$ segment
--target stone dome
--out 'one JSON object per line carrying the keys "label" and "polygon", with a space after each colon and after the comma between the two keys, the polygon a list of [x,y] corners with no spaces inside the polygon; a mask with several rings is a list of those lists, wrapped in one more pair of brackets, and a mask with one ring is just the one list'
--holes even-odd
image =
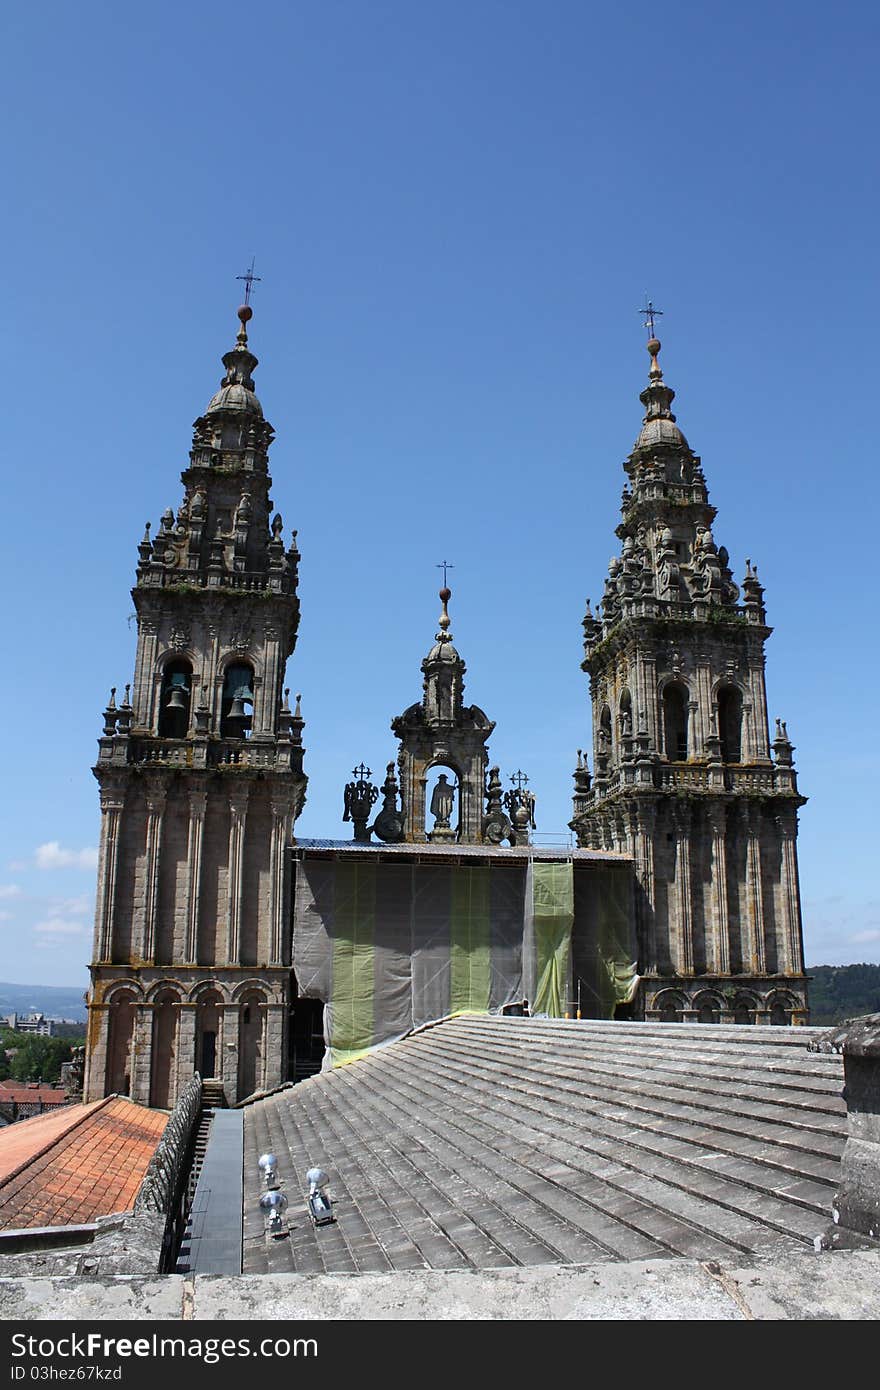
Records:
{"label": "stone dome", "polygon": [[206,414],[220,410],[229,410],[252,414],[262,418],[263,412],[259,401],[254,392],[239,383],[232,383],[221,387],[211,400],[206,410]]}
{"label": "stone dome", "polygon": [[689,447],[686,439],[682,432],[673,420],[664,416],[660,416],[646,420],[642,427],[633,448],[654,447],[661,445],[668,445]]}

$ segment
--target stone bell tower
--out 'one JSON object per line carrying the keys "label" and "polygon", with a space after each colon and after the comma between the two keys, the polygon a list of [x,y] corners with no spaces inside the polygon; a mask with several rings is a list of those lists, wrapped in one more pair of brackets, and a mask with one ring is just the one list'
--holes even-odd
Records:
{"label": "stone bell tower", "polygon": [[[451,592],[445,585],[439,592],[442,609],[434,645],[421,663],[423,678],[423,699],[392,720],[391,729],[401,743],[398,760],[405,841],[482,843],[483,811],[488,754],[485,745],[495,725],[478,706],[463,706],[465,663],[453,645],[448,608]],[[429,773],[436,768],[445,780],[428,800]]]}
{"label": "stone bell tower", "polygon": [[664,383],[651,316],[649,384],[640,397],[646,413],[633,450],[624,466],[628,479],[622,497],[621,554],[611,560],[599,617],[586,608],[584,670],[589,673],[592,707],[594,778],[580,754],[575,779],[573,828],[582,847],[630,852],[636,864],[642,1012],[648,1019],[796,1023],[807,1021],[796,841],[800,796],[786,726],[778,721],[772,745],[768,730],[764,645],[769,636],[761,583],[749,560],[741,589],[734,583],[726,550],[712,536],[716,509],[710,505],[700,459],[692,452],[670,409],[675,393]]}
{"label": "stone bell tower", "polygon": [[138,628],[134,681],[120,701],[111,693],[94,773],[100,785],[101,835],[89,1019],[86,1100],[117,1092],[166,1108],[195,1070],[221,1084],[229,1102],[284,1079],[290,994],[289,887],[286,850],[306,794],[299,699],[292,713],[284,685],[285,665],[295,645],[299,618],[297,537],[285,548],[281,515],[272,515],[267,454],[273,435],[254,390],[255,357],[248,348],[247,326],[253,312],[247,303],[239,309],[236,345],[224,355],[221,387],[195,425],[188,465],[181,475],[185,495],[176,515],[167,509],[156,533],[143,535],[133,592]]}

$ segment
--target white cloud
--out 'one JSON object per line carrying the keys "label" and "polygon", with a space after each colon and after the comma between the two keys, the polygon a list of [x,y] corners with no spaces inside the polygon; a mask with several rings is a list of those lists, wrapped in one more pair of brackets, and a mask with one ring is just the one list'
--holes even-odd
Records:
{"label": "white cloud", "polygon": [[8,921],[13,919],[13,914],[9,912],[5,911],[0,911],[0,922]]}
{"label": "white cloud", "polygon": [[38,869],[45,870],[73,867],[85,869],[96,869],[98,861],[98,848],[89,848],[75,850],[62,847],[58,841],[51,841],[37,847],[34,857],[35,864]]}
{"label": "white cloud", "polygon": [[880,929],[860,931],[849,938],[850,944],[868,944],[880,942]]}
{"label": "white cloud", "polygon": [[33,929],[35,933],[42,935],[69,936],[86,934],[88,929],[85,923],[80,920],[60,917],[50,917],[35,924]]}
{"label": "white cloud", "polygon": [[0,885],[0,899],[6,899],[20,895],[22,890],[18,884],[9,884],[7,885]]}

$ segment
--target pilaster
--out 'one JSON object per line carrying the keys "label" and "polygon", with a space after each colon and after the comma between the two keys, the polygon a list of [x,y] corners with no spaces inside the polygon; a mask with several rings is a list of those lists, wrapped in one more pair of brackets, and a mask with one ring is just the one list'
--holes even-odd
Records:
{"label": "pilaster", "polygon": [[187,889],[185,963],[195,964],[197,960],[198,944],[198,933],[201,899],[201,882],[204,826],[207,802],[207,794],[203,786],[197,786],[189,789],[189,819],[187,853]]}
{"label": "pilaster", "polygon": [[228,855],[227,930],[227,963],[233,965],[240,964],[241,950],[241,928],[243,881],[243,863],[249,784],[230,790],[229,797],[230,823]]}
{"label": "pilaster", "polygon": [[161,845],[164,814],[167,796],[165,785],[160,781],[148,781],[145,787],[146,831],[144,873],[144,893],[143,930],[141,956],[144,963],[153,963],[155,958],[156,922]]}

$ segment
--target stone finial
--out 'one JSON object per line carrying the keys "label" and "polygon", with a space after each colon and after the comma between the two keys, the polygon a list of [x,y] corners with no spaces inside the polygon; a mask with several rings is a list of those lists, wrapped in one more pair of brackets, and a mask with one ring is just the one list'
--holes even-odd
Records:
{"label": "stone finial", "polygon": [[[828,1034],[817,1044],[810,1044],[814,1049],[842,1053],[844,1062],[844,1097],[846,1101],[848,1136],[842,1157],[840,1186],[834,1199],[832,1210],[835,1227],[880,1241],[880,1013],[874,1013],[851,1021]],[[834,1246],[836,1232],[830,1232],[821,1243]]]}
{"label": "stone finial", "polygon": [[404,832],[403,817],[397,806],[398,784],[395,775],[395,765],[392,760],[386,766],[386,777],[382,787],[383,805],[372,828],[376,835],[385,843],[398,843],[403,840]]}

